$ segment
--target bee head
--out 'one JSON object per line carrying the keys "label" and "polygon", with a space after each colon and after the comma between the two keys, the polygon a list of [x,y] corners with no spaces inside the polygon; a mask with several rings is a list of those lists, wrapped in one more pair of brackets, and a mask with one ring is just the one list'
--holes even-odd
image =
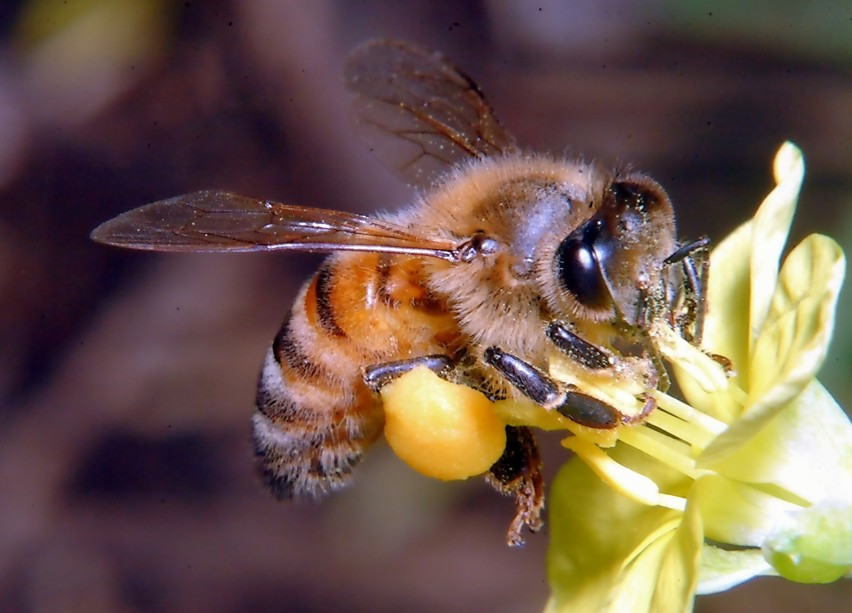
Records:
{"label": "bee head", "polygon": [[617,176],[604,187],[599,209],[564,238],[555,250],[553,263],[560,292],[575,315],[596,321],[622,320],[633,327],[641,327],[650,314],[660,309],[666,289],[663,261],[675,248],[675,233],[673,213],[669,198],[660,185],[645,175],[633,173],[625,176]]}

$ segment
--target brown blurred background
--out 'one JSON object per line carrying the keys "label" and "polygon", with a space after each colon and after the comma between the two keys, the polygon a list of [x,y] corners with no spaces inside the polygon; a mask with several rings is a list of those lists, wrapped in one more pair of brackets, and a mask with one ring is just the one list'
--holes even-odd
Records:
{"label": "brown blurred background", "polygon": [[[275,504],[253,477],[248,435],[256,376],[264,353],[301,282],[320,262],[309,255],[159,255],[121,252],[91,244],[87,235],[96,224],[134,205],[211,186],[289,202],[368,212],[405,203],[412,194],[353,139],[341,77],[342,62],[353,45],[377,35],[404,38],[444,52],[474,76],[520,142],[540,150],[577,154],[607,163],[629,162],[661,179],[677,204],[681,235],[720,237],[750,215],[771,184],[770,161],[780,142],[790,138],[804,149],[808,170],[794,235],[825,231],[852,248],[852,7],[847,1],[785,2],[484,0],[464,2],[331,1],[5,0],[0,6],[0,473],[0,611],[537,611],[546,602],[545,557],[547,534],[532,537],[523,551],[508,550],[502,540],[512,505],[477,482],[442,484],[415,475],[380,445],[362,466],[357,486],[317,506]],[[804,587],[764,578],[726,594],[699,599],[697,611],[842,610],[852,599],[852,583]],[[846,288],[835,341],[822,378],[844,406],[852,407],[850,293]],[[545,450],[550,475],[563,458],[552,439]]]}

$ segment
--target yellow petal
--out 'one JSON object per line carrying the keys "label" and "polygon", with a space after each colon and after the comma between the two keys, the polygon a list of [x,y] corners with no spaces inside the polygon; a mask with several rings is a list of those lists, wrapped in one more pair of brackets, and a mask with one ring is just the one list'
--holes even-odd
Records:
{"label": "yellow petal", "polygon": [[777,574],[765,559],[761,551],[756,549],[737,549],[731,550],[705,544],[702,551],[698,585],[696,590],[696,594],[710,594],[725,591],[756,576],[773,575]]}
{"label": "yellow petal", "polygon": [[723,444],[716,447],[720,451],[699,457],[699,466],[713,470],[733,480],[746,483],[771,483],[789,499],[814,504],[824,499],[843,497],[852,505],[852,424],[843,410],[819,382],[814,380],[806,390],[758,431],[747,437],[746,444],[732,450],[730,445],[724,445],[726,433],[719,437]]}
{"label": "yellow petal", "polygon": [[752,237],[750,307],[749,325],[752,335],[760,330],[764,323],[774,294],[780,259],[789,232],[804,174],[804,161],[801,151],[791,143],[787,142],[779,149],[774,162],[774,172],[777,186],[766,198],[755,215]]}
{"label": "yellow petal", "polygon": [[[747,363],[749,347],[749,324],[747,314],[749,309],[750,289],[750,255],[754,221],[749,221],[740,226],[717,245],[711,255],[707,292],[708,309],[705,321],[703,347],[709,351],[729,358],[737,369]],[[693,395],[684,390],[691,404],[703,409],[700,389]],[[744,388],[743,373],[738,373],[737,383]],[[685,379],[677,378],[681,384]]]}
{"label": "yellow petal", "polygon": [[[764,200],[753,219],[741,225],[716,246],[711,255],[707,294],[708,311],[705,322],[703,348],[729,358],[737,371],[734,381],[740,388],[747,389],[749,385],[747,365],[753,336],[762,324],[770,305],[778,269],[778,262],[788,233],[804,171],[801,152],[791,143],[785,143],[776,155],[774,169],[777,186]],[[703,410],[713,411],[714,405],[699,388],[694,390],[688,379],[679,377],[679,383],[686,384],[684,391],[691,403]],[[716,407],[717,416],[728,421],[723,414],[733,409],[724,403]]]}
{"label": "yellow petal", "polygon": [[708,474],[698,479],[694,485],[689,500],[695,499],[700,509],[706,537],[716,542],[745,547],[759,547],[774,527],[774,521],[788,513],[798,512],[801,507],[785,501],[756,487],[731,480],[716,474]]}
{"label": "yellow petal", "polygon": [[[688,610],[682,606],[680,602],[674,603],[667,602],[654,605],[657,582],[663,563],[670,548],[676,530],[670,529],[664,534],[647,544],[623,571],[618,582],[612,586],[611,599],[602,610],[608,613],[620,613],[626,611],[636,612],[647,611],[651,612],[662,611],[676,613]],[[692,600],[691,596],[688,600],[691,606]],[[690,582],[685,578],[685,584]]]}
{"label": "yellow petal", "polygon": [[[768,395],[774,404],[784,404],[798,394],[816,374],[824,359],[833,332],[836,303],[845,273],[845,258],[839,245],[827,236],[810,235],[791,252],[784,262],[765,325],[755,342],[751,365],[750,406],[759,399],[765,403]],[[769,392],[773,387],[783,383],[792,388],[784,395]]]}
{"label": "yellow petal", "polygon": [[702,521],[697,504],[690,499],[682,519],[667,547],[660,564],[660,571],[649,611],[691,611],[698,579],[704,536]]}
{"label": "yellow petal", "polygon": [[[622,496],[604,484],[594,472],[582,462],[571,460],[562,467],[554,480],[550,497],[550,517],[551,537],[548,555],[548,576],[553,594],[546,610],[552,612],[597,611],[637,611],[649,604],[665,547],[680,522],[681,513],[665,508],[644,505]],[[616,460],[651,475],[667,489],[677,490],[682,478],[641,453],[627,448],[618,448],[615,452]],[[620,599],[621,609],[610,606],[615,599]]]}
{"label": "yellow petal", "polygon": [[810,384],[824,359],[833,329],[836,305],[841,283],[845,273],[845,259],[839,246],[830,238],[812,234],[791,252],[782,268],[777,293],[765,325],[756,342],[751,360],[752,384],[745,412],[728,430],[709,445],[700,459],[700,466],[710,466],[749,441],[778,413]]}

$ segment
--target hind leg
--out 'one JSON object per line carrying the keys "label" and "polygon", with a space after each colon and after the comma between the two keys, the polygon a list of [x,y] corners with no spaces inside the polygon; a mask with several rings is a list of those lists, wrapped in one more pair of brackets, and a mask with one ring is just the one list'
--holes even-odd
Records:
{"label": "hind leg", "polygon": [[[541,472],[542,465],[533,433],[529,428],[506,426],[506,446],[500,458],[491,467],[486,475],[486,481],[499,492],[515,498],[516,512],[507,533],[507,543],[511,546],[523,546],[522,530],[526,525],[533,533],[542,526],[541,514],[544,504],[544,490]],[[455,363],[448,355],[432,355],[374,365],[365,369],[363,377],[366,384],[377,393],[384,386],[417,367],[425,366],[443,378],[453,379]]]}
{"label": "hind leg", "polygon": [[521,534],[525,525],[532,532],[537,532],[543,524],[541,517],[545,499],[542,466],[535,437],[530,428],[506,426],[507,443],[503,454],[490,469],[486,476],[486,481],[499,492],[505,495],[514,497],[516,506],[516,514],[507,531],[507,542],[509,546],[516,547],[524,545],[524,540]]}

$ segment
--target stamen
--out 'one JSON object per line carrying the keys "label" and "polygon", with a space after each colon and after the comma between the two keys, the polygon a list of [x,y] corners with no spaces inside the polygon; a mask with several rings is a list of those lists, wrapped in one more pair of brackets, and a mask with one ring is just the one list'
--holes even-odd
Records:
{"label": "stamen", "polygon": [[683,512],[686,507],[686,499],[682,497],[660,493],[658,486],[653,480],[617,462],[595,445],[577,436],[564,439],[562,445],[576,454],[595,472],[602,481],[621,494],[641,504],[652,506],[660,506]]}
{"label": "stamen", "polygon": [[684,512],[686,509],[687,499],[683,497],[665,494],[660,494],[658,502],[658,506],[665,507],[677,511]]}
{"label": "stamen", "polygon": [[561,445],[577,454],[602,480],[615,490],[632,499],[642,504],[651,505],[657,505],[660,497],[659,488],[654,481],[618,463],[598,447],[579,437],[573,436],[563,440]]}
{"label": "stamen", "polygon": [[693,447],[693,450],[702,450],[715,438],[715,434],[704,429],[698,425],[689,423],[662,410],[652,411],[646,419],[645,423],[652,425],[670,435],[687,443]]}
{"label": "stamen", "polygon": [[658,392],[652,392],[654,397],[657,401],[658,407],[663,409],[667,412],[708,432],[714,437],[719,435],[727,429],[727,425],[723,422],[714,418],[711,416],[696,409],[690,405],[671,396]]}
{"label": "stamen", "polygon": [[666,435],[652,430],[645,426],[638,426],[630,428],[623,428],[619,437],[621,441],[643,452],[666,465],[695,480],[698,475],[694,460],[689,455],[689,446]]}

